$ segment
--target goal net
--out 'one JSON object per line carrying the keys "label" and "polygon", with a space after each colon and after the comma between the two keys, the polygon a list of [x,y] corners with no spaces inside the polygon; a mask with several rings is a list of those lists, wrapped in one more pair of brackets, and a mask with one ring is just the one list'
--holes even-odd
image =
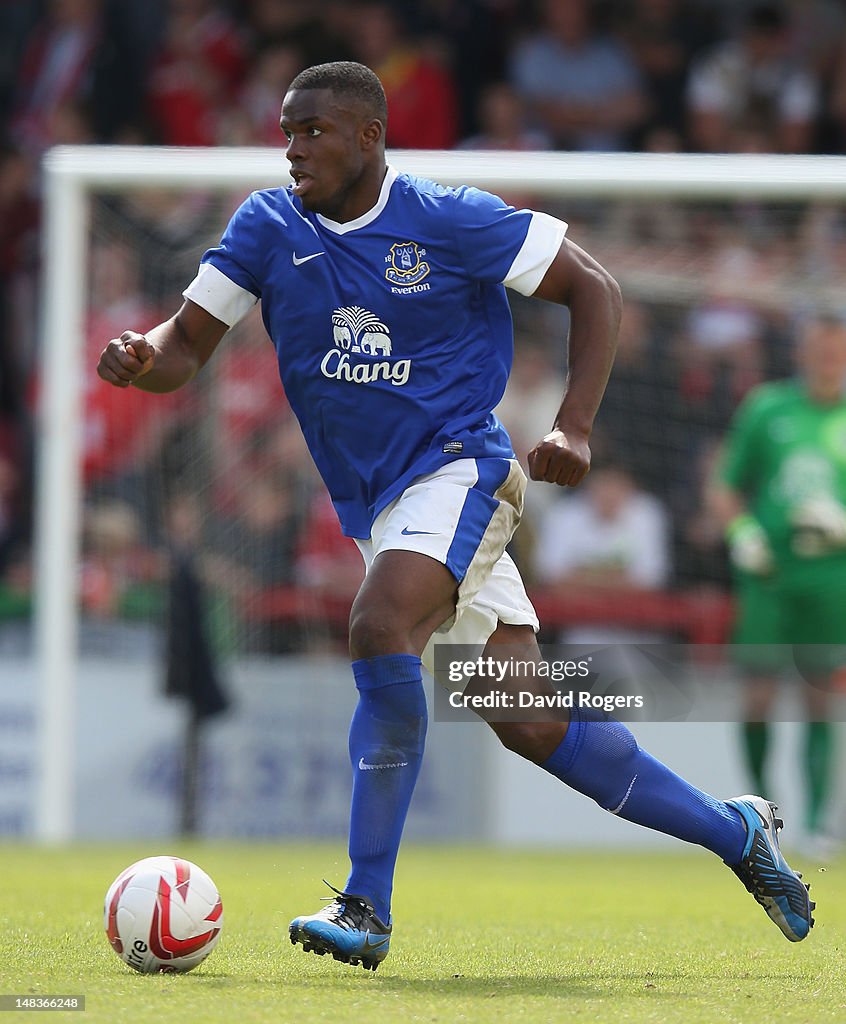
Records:
{"label": "goal net", "polygon": [[[229,697],[233,670],[279,658],[309,659],[344,650],[346,614],[363,572],[355,545],[343,538],[279,383],[273,349],[257,312],[229,333],[199,378],[175,395],[158,396],[107,387],[94,374],[99,350],[125,329],[145,330],[174,313],[205,249],[217,242],[231,213],[248,191],[286,181],[283,153],[257,150],[182,151],[91,148],[58,149],[48,155],[46,266],[40,381],[36,648],[42,724],[37,832],[43,839],[66,839],[74,829],[74,727],[79,699],[79,664],[87,658],[113,660],[112,687],[133,686],[135,664],[212,715]],[[396,152],[395,166],[444,182],[475,184],[569,221],[569,237],[609,268],[623,286],[626,304],[618,361],[593,438],[597,502],[608,509],[635,496],[640,504],[637,551],[601,549],[593,562],[566,561],[555,539],[566,497],[535,484],[513,551],[538,603],[548,639],[570,629],[607,637],[648,636],[718,644],[728,626],[727,571],[720,529],[702,498],[728,419],[751,386],[790,374],[797,322],[807,311],[839,308],[846,251],[846,175],[843,162],[832,158],[724,157]],[[560,400],[566,371],[566,310],[512,295],[516,342],[515,369],[500,412],[521,458],[547,431]],[[635,603],[617,588],[563,586],[568,571],[599,581],[614,560],[631,570],[631,586],[643,592]],[[269,778],[279,766],[262,766],[256,778]],[[328,696],[311,695],[315,715]],[[306,707],[294,729],[308,729]]]}

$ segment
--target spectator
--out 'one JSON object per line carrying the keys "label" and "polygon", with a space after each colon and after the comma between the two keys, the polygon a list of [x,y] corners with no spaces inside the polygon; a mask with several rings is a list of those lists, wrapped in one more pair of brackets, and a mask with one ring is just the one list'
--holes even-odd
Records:
{"label": "spectator", "polygon": [[[504,396],[494,412],[507,428],[517,457],[528,473],[527,455],[537,442],[551,430],[553,417],[565,391],[566,375],[560,352],[553,355],[537,339],[534,333],[524,330],[515,334],[515,352],[511,375]],[[524,517],[521,527],[509,546],[509,553],[518,565],[521,573],[530,585],[533,581],[533,556],[538,525],[556,495],[551,489],[528,489],[525,499]]]}
{"label": "spectator", "polygon": [[46,13],[33,29],[25,48],[19,72],[17,92],[12,106],[11,137],[30,154],[38,156],[55,141],[52,132],[57,111],[66,106],[83,105],[95,138],[102,140],[112,139],[122,124],[136,117],[139,104],[140,77],[134,62],[131,43],[109,19],[109,9],[103,0],[50,0]]}
{"label": "spectator", "polygon": [[[550,149],[550,140],[542,131],[527,127],[522,101],[507,82],[496,82],[489,85],[482,91],[478,119],[480,132],[464,140],[458,147],[463,149],[528,151]],[[529,192],[502,190],[501,197],[516,208],[533,207],[538,205],[538,198]]]}
{"label": "spectator", "polygon": [[17,542],[20,540],[21,527],[19,501],[20,503],[21,477],[19,468],[13,454],[0,447],[0,576],[4,572]]}
{"label": "spectator", "polygon": [[[513,368],[505,393],[495,411],[509,432],[515,452],[527,471],[526,457],[537,441],[551,430],[553,417],[564,394],[566,379],[563,361],[558,353],[557,362],[544,345],[531,334],[525,332],[516,334]],[[542,502],[548,497],[545,491],[538,495],[531,495],[529,500],[536,498]]]}
{"label": "spectator", "polygon": [[841,0],[786,0],[789,14],[790,38],[790,55],[800,64],[808,68],[825,83],[828,83],[839,62],[839,52],[846,30],[846,13]]}
{"label": "spectator", "polygon": [[303,531],[297,546],[296,571],[297,582],[316,596],[352,601],[364,578],[364,563],[353,540],[343,535],[327,491],[321,485],[314,494],[306,516],[307,528]]}
{"label": "spectator", "polygon": [[22,396],[25,394],[36,349],[34,333],[35,311],[32,296],[38,269],[38,236],[40,208],[32,192],[33,162],[18,148],[8,147],[0,151],[0,416],[22,417],[24,412]]}
{"label": "spectator", "polygon": [[38,6],[29,0],[5,0],[0,6],[0,125],[6,126],[16,88],[16,78],[25,43],[37,21],[39,15]]}
{"label": "spectator", "polygon": [[485,87],[480,98],[478,119],[480,132],[466,139],[460,144],[460,148],[502,150],[544,150],[549,148],[550,140],[542,131],[528,127],[521,99],[507,82],[494,82]]}
{"label": "spectator", "polygon": [[707,295],[699,304],[692,307],[688,315],[683,345],[681,392],[691,418],[700,428],[718,432],[724,429],[733,410],[746,393],[763,379],[765,366],[765,341],[767,322],[762,313],[748,296],[755,293],[754,282],[764,282],[766,278],[756,254],[746,246],[728,244],[713,252],[709,260]]}
{"label": "spectator", "polygon": [[356,8],[354,26],[356,58],[373,69],[384,84],[388,105],[387,145],[394,148],[449,149],[455,145],[458,135],[458,114],[454,83],[448,71],[425,56],[406,35],[398,14],[388,3],[365,3]]}
{"label": "spectator", "polygon": [[237,107],[231,110],[222,132],[223,140],[229,144],[246,145],[279,146],[282,140],[279,126],[281,103],[280,97],[284,96],[291,81],[304,65],[302,53],[296,46],[284,41],[272,41],[259,45],[252,58],[247,76],[243,82]]}
{"label": "spectator", "polygon": [[[281,432],[300,434],[295,421],[288,432],[286,426],[293,415],[285,399],[277,372],[276,358],[260,316],[254,313],[245,318],[236,328],[218,354],[221,362],[217,380],[216,403],[220,427],[220,441],[215,456],[221,471],[221,484],[224,489],[237,488],[243,473],[250,475],[264,469],[271,471],[278,446],[277,434]],[[291,452],[280,453],[277,465],[291,466]]]}
{"label": "spectator", "polygon": [[[113,394],[99,386],[95,374],[86,373],[83,382],[85,411],[83,445],[83,460],[86,483],[103,495],[120,498],[150,514],[151,476],[158,464],[158,455],[164,434],[172,425],[177,410],[171,395],[158,395],[155,415],[150,417],[148,405],[141,409],[138,403],[145,398],[131,389]],[[118,337],[131,317],[145,323],[154,323],[159,314],[141,290],[139,262],[135,251],[121,241],[100,241],[92,250],[92,294],[96,299],[96,306],[89,314],[86,326],[87,366],[91,364],[105,337]],[[145,422],[144,430],[138,430],[138,422]]]}
{"label": "spectator", "polygon": [[0,647],[5,651],[8,645],[16,643],[11,637],[16,637],[20,646],[29,647],[21,631],[13,625],[6,629],[8,623],[19,624],[31,616],[33,593],[33,575],[31,555],[27,547],[21,545],[10,550],[5,563],[0,570]]}
{"label": "spectator", "polygon": [[109,499],[85,509],[82,562],[80,568],[80,598],[84,612],[99,619],[136,618],[148,619],[152,613],[160,613],[163,606],[163,593],[161,585],[161,566],[153,554],[142,543],[140,516],[133,507],[122,501]]}
{"label": "spectator", "polygon": [[420,0],[416,3],[406,5],[406,12],[414,35],[423,50],[436,62],[450,67],[459,97],[460,117],[460,136],[465,137],[482,130],[478,118],[482,102],[482,94],[491,83],[502,81],[507,73],[508,54],[512,39],[525,20],[525,13],[519,9],[523,5],[513,0]]}
{"label": "spectator", "polygon": [[626,42],[643,78],[648,107],[648,120],[643,127],[642,148],[654,148],[654,141],[647,145],[645,141],[669,132],[680,144],[686,135],[685,91],[690,64],[694,54],[710,43],[714,35],[712,27],[701,13],[682,0],[637,0],[623,5],[619,19],[619,35]]}
{"label": "spectator", "polygon": [[171,0],[165,35],[158,57],[153,66],[148,83],[148,101],[150,116],[164,144],[182,146],[211,146],[217,142],[221,118],[242,80],[245,68],[244,48],[236,25],[210,0]]}
{"label": "spectator", "polygon": [[245,631],[244,644],[253,652],[281,654],[301,649],[304,641],[303,628],[296,622],[267,618],[262,607],[270,590],[296,584],[296,557],[304,523],[304,497],[294,477],[278,471],[273,475],[263,472],[256,475],[249,486],[238,490],[238,507],[220,525],[216,562],[216,579],[230,588],[231,596],[239,606]]}
{"label": "spectator", "polygon": [[88,145],[98,141],[95,134],[89,111],[85,104],[77,100],[67,100],[57,105],[51,113],[48,124],[48,134],[51,145]]}
{"label": "spectator", "polygon": [[[558,499],[548,511],[539,529],[535,570],[538,581],[560,591],[566,596],[629,592],[635,600],[638,593],[663,587],[670,577],[670,540],[667,513],[658,499],[640,489],[629,471],[606,460],[602,465],[594,468],[585,484],[584,492]],[[635,640],[635,635],[630,631],[597,623],[596,626],[567,630],[566,640],[575,643],[606,643]]]}
{"label": "spectator", "polygon": [[645,109],[640,75],[627,50],[615,40],[592,30],[590,0],[546,0],[543,4],[543,29],[517,46],[512,57],[510,77],[518,94],[534,108],[541,127],[553,140],[557,148],[581,150],[619,150],[625,148],[630,134],[643,123]]}
{"label": "spectator", "polygon": [[[246,27],[253,41],[253,49],[261,50],[265,46],[287,45],[298,51],[303,56],[296,72],[306,66],[348,57],[348,45],[341,41],[349,38],[352,22],[352,8],[347,0],[248,0],[245,4],[230,5],[242,12],[246,7]],[[278,98],[277,106],[281,108],[282,92]]]}
{"label": "spectator", "polygon": [[790,24],[786,13],[777,3],[757,3],[750,11],[739,37],[728,40],[697,61],[691,69],[688,97],[691,136],[698,149],[711,152],[739,151],[800,153],[808,151],[812,143],[818,110],[817,84],[813,75],[790,59]]}

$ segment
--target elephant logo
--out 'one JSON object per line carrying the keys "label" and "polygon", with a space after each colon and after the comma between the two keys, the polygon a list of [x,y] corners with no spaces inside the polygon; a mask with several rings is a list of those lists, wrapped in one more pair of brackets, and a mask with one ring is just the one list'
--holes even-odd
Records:
{"label": "elephant logo", "polygon": [[350,349],[351,343],[351,335],[350,328],[343,324],[333,324],[333,335],[335,344],[340,348],[346,350]]}
{"label": "elephant logo", "polygon": [[371,356],[391,356],[392,346],[389,329],[376,315],[358,306],[337,308],[332,314],[333,338],[336,347],[345,351]]}
{"label": "elephant logo", "polygon": [[389,334],[369,331],[365,331],[361,336],[360,342],[362,352],[371,356],[382,355],[389,356],[391,353],[391,342]]}

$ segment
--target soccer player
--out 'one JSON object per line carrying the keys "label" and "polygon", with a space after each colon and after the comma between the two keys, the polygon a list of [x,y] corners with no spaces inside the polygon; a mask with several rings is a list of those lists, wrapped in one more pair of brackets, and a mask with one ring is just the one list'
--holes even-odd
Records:
{"label": "soccer player", "polygon": [[844,320],[817,316],[803,325],[797,351],[799,379],[762,385],[749,394],[734,418],[722,458],[719,483],[714,494],[715,508],[725,523],[730,555],[736,571],[738,614],[734,636],[737,660],[747,674],[745,719],[742,736],[747,764],[755,785],[765,790],[765,773],[770,737],[769,720],[777,694],[776,680],[781,671],[794,663],[803,676],[807,723],[803,753],[809,854],[825,857],[824,813],[831,783],[834,737],[829,715],[831,673],[846,662],[846,329]]}
{"label": "soccer player", "polygon": [[[430,664],[433,643],[481,644],[492,658],[503,645],[516,657],[538,661],[537,618],[505,548],[519,520],[525,483],[507,435],[491,411],[502,397],[512,358],[512,328],[504,286],[570,306],[569,385],[551,429],[528,456],[533,479],[575,487],[589,470],[591,428],[610,369],[621,312],[620,288],[600,265],[565,236],[566,225],[542,213],[514,210],[494,196],[471,188],[450,189],[387,167],[383,143],[388,109],[379,79],[360,63],[340,62],[308,68],[296,77],[284,99],[281,120],[294,185],[255,192],[236,211],[219,245],[207,252],[176,316],[145,334],[128,331],[108,343],[100,358],[99,375],[113,385],[166,393],[186,383],[205,364],[228,329],[258,301],[276,350],[284,389],[332,498],[344,532],[357,540],[368,571],[350,612],[350,651],[359,700],[348,735],[353,778],[349,847],[351,873],[328,907],[290,923],[291,942],[374,970],[388,953],[392,927],[390,906],[395,860],[423,752],[427,718],[420,664]],[[503,744],[621,817],[707,847],[728,863],[791,941],[803,940],[813,923],[807,890],[779,853],[775,807],[757,796],[718,801],[685,782],[641,749],[624,724],[576,710],[568,721],[491,723]],[[516,693],[526,679],[506,683]]]}

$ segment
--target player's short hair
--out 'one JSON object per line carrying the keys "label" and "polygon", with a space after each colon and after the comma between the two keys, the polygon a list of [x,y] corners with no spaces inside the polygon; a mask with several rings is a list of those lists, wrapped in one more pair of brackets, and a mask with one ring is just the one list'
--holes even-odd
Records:
{"label": "player's short hair", "polygon": [[381,81],[371,69],[360,63],[349,61],[337,61],[312,66],[301,71],[290,84],[289,90],[299,89],[308,90],[327,89],[340,96],[351,97],[360,102],[370,115],[379,119],[384,126],[387,122],[387,101]]}

